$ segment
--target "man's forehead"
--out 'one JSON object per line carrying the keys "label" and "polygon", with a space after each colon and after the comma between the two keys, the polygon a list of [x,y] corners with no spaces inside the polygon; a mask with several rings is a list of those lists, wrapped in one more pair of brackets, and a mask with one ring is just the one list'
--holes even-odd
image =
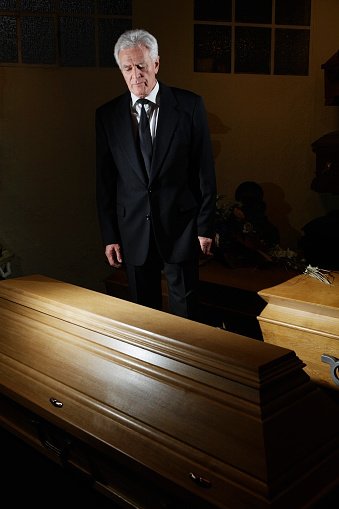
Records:
{"label": "man's forehead", "polygon": [[126,60],[134,60],[136,59],[143,60],[148,57],[149,53],[149,52],[148,48],[141,46],[135,46],[137,47],[126,48],[121,50],[119,54],[121,58],[123,58]]}
{"label": "man's forehead", "polygon": [[142,57],[140,58],[133,56],[129,55],[123,56],[125,55],[121,55],[120,58],[121,63],[126,64],[141,65],[145,63],[145,58]]}

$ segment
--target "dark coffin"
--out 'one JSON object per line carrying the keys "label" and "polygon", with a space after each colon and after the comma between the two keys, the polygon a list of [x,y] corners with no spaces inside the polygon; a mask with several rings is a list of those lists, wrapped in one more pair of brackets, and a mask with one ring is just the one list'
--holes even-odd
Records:
{"label": "dark coffin", "polygon": [[311,381],[294,351],[248,338],[143,307],[118,299],[38,275],[0,281],[0,351],[1,425],[65,465],[70,464],[81,470],[92,479],[93,485],[124,507],[152,509],[166,508],[279,509],[309,507],[322,495],[332,490],[338,481],[338,406]]}

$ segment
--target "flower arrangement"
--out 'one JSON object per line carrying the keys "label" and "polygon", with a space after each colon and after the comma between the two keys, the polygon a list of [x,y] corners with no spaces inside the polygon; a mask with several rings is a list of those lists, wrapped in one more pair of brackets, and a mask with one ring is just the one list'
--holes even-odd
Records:
{"label": "flower arrangement", "polygon": [[235,194],[235,200],[231,201],[227,200],[225,195],[218,194],[216,202],[216,233],[215,244],[216,248],[215,255],[224,263],[231,267],[248,266],[261,266],[277,264],[291,270],[301,272],[305,271],[306,263],[297,252],[288,248],[284,250],[280,245],[280,235],[278,229],[268,218],[266,212],[266,205],[263,199],[263,192],[260,185],[255,182],[247,181],[239,185]]}

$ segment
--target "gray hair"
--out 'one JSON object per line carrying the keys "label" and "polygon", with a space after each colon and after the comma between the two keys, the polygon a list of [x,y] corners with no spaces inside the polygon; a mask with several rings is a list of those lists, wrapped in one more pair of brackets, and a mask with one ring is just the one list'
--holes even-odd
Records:
{"label": "gray hair", "polygon": [[128,49],[140,46],[145,46],[149,50],[151,59],[154,61],[158,58],[158,44],[156,39],[153,35],[146,31],[141,29],[134,29],[125,32],[119,37],[115,45],[114,50],[114,57],[120,69],[119,54],[121,50]]}

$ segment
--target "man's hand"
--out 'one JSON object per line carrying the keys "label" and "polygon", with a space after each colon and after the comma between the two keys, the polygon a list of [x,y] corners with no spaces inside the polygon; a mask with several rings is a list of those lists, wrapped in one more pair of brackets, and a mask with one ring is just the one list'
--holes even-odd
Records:
{"label": "man's hand", "polygon": [[121,249],[120,244],[110,244],[105,247],[105,254],[107,258],[110,265],[117,268],[121,266],[122,262]]}
{"label": "man's hand", "polygon": [[213,240],[210,238],[202,237],[200,236],[198,237],[202,253],[207,256],[212,256],[213,254],[211,249],[212,247]]}

